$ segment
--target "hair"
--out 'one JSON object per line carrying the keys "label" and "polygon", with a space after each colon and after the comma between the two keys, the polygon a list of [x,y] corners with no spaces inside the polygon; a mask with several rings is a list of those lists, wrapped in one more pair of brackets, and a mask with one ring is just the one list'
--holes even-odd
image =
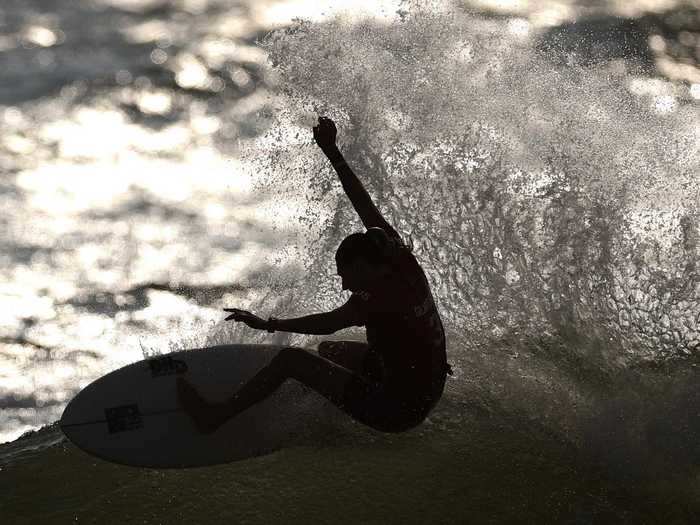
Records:
{"label": "hair", "polygon": [[336,252],[335,257],[337,263],[349,263],[359,257],[363,258],[370,263],[376,264],[380,263],[384,260],[377,247],[365,233],[356,232],[349,235],[342,240]]}

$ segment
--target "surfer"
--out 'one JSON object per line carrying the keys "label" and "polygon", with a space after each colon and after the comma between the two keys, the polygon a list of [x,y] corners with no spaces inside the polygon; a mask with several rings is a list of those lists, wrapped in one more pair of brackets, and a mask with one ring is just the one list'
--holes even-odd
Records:
{"label": "surfer", "polygon": [[211,433],[232,417],[267,397],[289,378],[298,380],[321,394],[355,419],[380,431],[401,432],[421,424],[443,393],[446,375],[452,371],[446,361],[444,329],[425,274],[410,249],[377,209],[366,190],[346,162],[336,144],[337,128],[331,119],[320,116],[318,125],[312,128],[314,139],[334,167],[345,191],[367,231],[349,234],[340,244],[335,255],[337,271],[342,280],[342,289],[353,292],[346,303],[332,311],[291,319],[261,318],[245,310],[226,308],[230,315],[225,319],[244,323],[254,329],[325,335],[352,326],[366,326],[367,343],[355,341],[322,341],[316,354],[296,347],[283,348],[267,365],[229,399],[219,402],[204,400],[192,385],[183,378],[178,378],[177,387],[180,403],[202,433]]}

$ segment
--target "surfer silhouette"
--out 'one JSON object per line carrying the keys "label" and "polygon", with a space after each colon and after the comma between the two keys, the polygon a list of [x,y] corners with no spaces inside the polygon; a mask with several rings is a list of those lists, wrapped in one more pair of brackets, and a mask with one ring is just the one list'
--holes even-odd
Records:
{"label": "surfer silhouette", "polygon": [[347,302],[335,310],[297,318],[265,320],[245,310],[225,307],[230,314],[226,319],[244,323],[254,329],[325,335],[352,326],[366,326],[367,343],[355,341],[324,341],[319,344],[317,353],[294,347],[283,348],[267,365],[227,400],[214,402],[204,399],[186,379],[178,378],[177,393],[180,404],[193,419],[200,432],[211,433],[239,413],[270,395],[286,380],[292,378],[303,383],[325,397],[356,420],[383,432],[401,432],[421,424],[443,393],[446,375],[452,371],[446,361],[444,329],[426,277],[420,265],[394,228],[386,221],[359,180],[350,168],[336,145],[337,128],[331,119],[320,116],[318,125],[313,128],[313,137],[336,171],[344,189],[367,231],[349,234],[340,244],[335,255],[337,271],[342,280],[342,289],[353,292]]}

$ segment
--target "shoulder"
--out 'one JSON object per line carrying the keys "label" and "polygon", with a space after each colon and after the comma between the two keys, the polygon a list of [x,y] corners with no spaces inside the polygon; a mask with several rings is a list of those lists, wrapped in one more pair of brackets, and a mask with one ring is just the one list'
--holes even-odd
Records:
{"label": "shoulder", "polygon": [[367,308],[361,303],[362,299],[354,294],[347,301],[339,307],[331,311],[326,314],[331,320],[332,325],[335,331],[352,326],[365,326],[367,319]]}
{"label": "shoulder", "polygon": [[368,303],[370,299],[371,295],[367,292],[360,291],[352,293],[346,304],[356,308],[364,308]]}

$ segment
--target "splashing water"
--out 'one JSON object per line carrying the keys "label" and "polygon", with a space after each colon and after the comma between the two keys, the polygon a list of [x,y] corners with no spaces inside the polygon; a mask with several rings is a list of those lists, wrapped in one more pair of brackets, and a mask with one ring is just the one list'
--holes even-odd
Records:
{"label": "splashing water", "polygon": [[[601,67],[555,66],[544,53],[508,38],[499,26],[461,16],[432,12],[422,8],[403,15],[402,22],[387,26],[367,22],[349,27],[338,20],[322,25],[299,21],[295,27],[270,34],[263,43],[287,95],[280,103],[275,138],[281,142],[282,130],[294,129],[310,139],[309,125],[315,113],[331,115],[338,122],[340,147],[391,222],[409,237],[433,284],[443,316],[454,334],[464,334],[471,344],[495,337],[529,338],[544,331],[605,345],[609,360],[663,359],[693,352],[700,342],[698,327],[700,288],[697,271],[700,140],[696,106],[682,106],[672,113],[659,113],[648,101],[631,96],[622,77],[614,77]],[[265,163],[263,186],[278,192],[308,183],[308,216],[299,218],[311,226],[318,221],[318,203],[337,198],[337,208],[314,244],[307,270],[315,270],[305,301],[332,302],[333,290],[324,289],[332,254],[340,239],[359,224],[333,181],[333,170],[308,141],[274,149]]]}
{"label": "splashing water", "polygon": [[[660,110],[656,99],[635,96],[629,89],[631,76],[597,65],[563,64],[553,58],[552,46],[537,46],[505,31],[502,23],[432,8],[435,4],[413,1],[392,25],[369,21],[351,25],[338,18],[321,24],[297,19],[295,26],[270,33],[262,42],[284,94],[274,103],[272,131],[245,154],[260,167],[258,190],[308,201],[298,221],[308,232],[292,250],[303,254],[303,268],[278,279],[262,275],[272,291],[258,302],[261,309],[289,315],[328,309],[339,303],[332,254],[342,238],[360,225],[328,162],[317,152],[309,131],[318,114],[331,116],[339,126],[339,147],[390,222],[411,242],[430,279],[448,335],[448,355],[457,365],[458,375],[450,388],[474,395],[477,387],[547,419],[553,400],[537,400],[539,383],[566,400],[556,418],[566,428],[571,422],[571,408],[583,402],[585,380],[646,363],[661,363],[694,354],[700,344],[700,282],[697,269],[700,142],[697,106],[677,103],[672,111]],[[281,336],[289,344],[306,344],[308,336]],[[539,357],[538,365],[529,364],[525,357]],[[542,370],[557,362],[559,372]],[[499,386],[482,386],[497,377]]]}

